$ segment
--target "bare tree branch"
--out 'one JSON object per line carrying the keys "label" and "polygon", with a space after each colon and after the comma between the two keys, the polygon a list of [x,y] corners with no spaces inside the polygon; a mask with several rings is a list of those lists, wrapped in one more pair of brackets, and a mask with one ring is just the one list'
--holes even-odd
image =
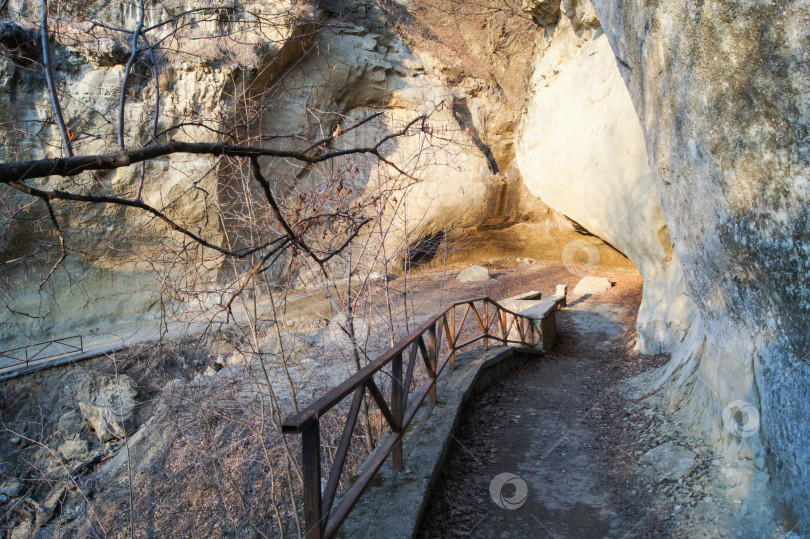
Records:
{"label": "bare tree branch", "polygon": [[127,87],[129,84],[129,75],[132,70],[132,66],[138,58],[141,51],[138,48],[138,37],[140,37],[143,26],[143,19],[146,15],[146,10],[144,7],[144,0],[140,0],[139,8],[141,12],[138,19],[138,25],[132,35],[132,52],[129,56],[129,60],[127,60],[127,64],[124,68],[124,73],[121,79],[121,95],[118,96],[118,148],[122,153],[128,150],[124,141],[124,112],[127,102]]}
{"label": "bare tree branch", "polygon": [[[403,136],[418,122],[426,120],[426,116],[419,116],[410,122],[401,130],[381,138],[373,147],[356,147],[311,155],[302,151],[273,149],[223,143],[195,143],[176,141],[149,145],[145,147],[116,154],[106,154],[9,162],[0,164],[0,183],[9,184],[32,178],[41,178],[54,175],[66,177],[75,175],[88,170],[108,170],[121,168],[144,161],[179,153],[198,154],[255,158],[263,156],[289,158],[308,163],[318,163],[342,156],[354,154],[371,154],[378,157],[381,146],[390,140]],[[366,123],[378,115],[374,113],[361,120],[358,124]]]}
{"label": "bare tree branch", "polygon": [[160,111],[160,88],[157,62],[154,50],[154,46],[150,45],[146,35],[143,33],[143,38],[146,43],[148,48],[151,66],[155,87],[155,99],[152,130],[152,137],[153,141],[157,142],[157,133]]}
{"label": "bare tree branch", "polygon": [[351,131],[369,121],[382,115],[382,112],[376,112],[358,121],[344,129],[339,131],[337,131],[328,136],[313,142],[301,152],[306,153],[317,147],[322,146],[342,135]]}
{"label": "bare tree branch", "polygon": [[255,178],[262,188],[269,204],[277,221],[278,221],[287,237],[300,247],[317,261],[317,258],[307,244],[299,239],[292,229],[283,215],[271,187],[266,179],[261,172],[261,168],[256,157],[252,157],[250,161],[253,173]]}
{"label": "bare tree branch", "polygon": [[40,198],[46,201],[55,200],[69,200],[92,203],[113,204],[140,209],[155,216],[166,224],[172,229],[188,237],[194,241],[204,246],[215,250],[225,255],[243,258],[257,251],[267,247],[279,241],[279,238],[264,243],[258,246],[242,249],[232,250],[213,244],[174,221],[159,210],[141,201],[108,196],[84,195],[57,190],[49,191],[40,190],[17,182],[8,184],[12,187],[32,196]]}
{"label": "bare tree branch", "polygon": [[124,120],[127,88],[129,81],[129,77],[132,67],[140,52],[138,48],[138,39],[141,34],[143,26],[145,14],[145,9],[144,0],[140,0],[139,5],[140,14],[138,23],[136,29],[132,34],[131,53],[123,72],[119,99],[118,118],[117,133],[119,149],[122,153],[126,151],[124,136]]}
{"label": "bare tree branch", "polygon": [[324,257],[319,257],[306,242],[301,239],[301,235],[294,232],[283,215],[269,183],[263,175],[257,158],[251,158],[251,164],[254,176],[263,189],[266,198],[271,207],[274,215],[289,239],[306,252],[308,256],[322,268],[325,263],[346,248],[359,233],[363,226],[373,220],[368,218],[360,222],[342,245],[336,249],[329,252]]}
{"label": "bare tree branch", "polygon": [[54,118],[60,131],[64,146],[65,155],[69,158],[73,156],[71,140],[68,130],[65,124],[57,92],[53,71],[52,60],[50,54],[50,48],[48,40],[48,7],[47,0],[41,0],[40,7],[41,12],[40,27],[44,70],[49,94],[54,112]]}
{"label": "bare tree branch", "polygon": [[17,310],[11,307],[5,299],[0,295],[0,300],[4,305],[7,310],[11,313],[15,315],[23,316],[32,319],[45,319],[50,315],[50,311],[42,315],[35,315]]}

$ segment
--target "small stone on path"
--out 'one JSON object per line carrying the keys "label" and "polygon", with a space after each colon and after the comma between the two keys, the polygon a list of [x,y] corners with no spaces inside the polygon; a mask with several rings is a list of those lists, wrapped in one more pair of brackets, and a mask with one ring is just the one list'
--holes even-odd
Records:
{"label": "small stone on path", "polygon": [[686,477],[694,470],[697,465],[694,453],[687,449],[672,442],[667,442],[650,450],[641,457],[641,462],[652,466],[655,470],[666,478],[674,481]]}
{"label": "small stone on path", "polygon": [[604,277],[586,276],[577,284],[573,291],[573,295],[578,296],[597,294],[607,290],[611,288],[612,284],[609,279]]}
{"label": "small stone on path", "polygon": [[69,440],[59,446],[58,451],[63,458],[67,461],[79,460],[87,457],[90,450],[88,442],[84,440]]}
{"label": "small stone on path", "polygon": [[22,483],[18,479],[12,478],[5,481],[0,487],[0,493],[9,497],[16,497],[20,495],[22,491],[23,487]]}
{"label": "small stone on path", "polygon": [[489,272],[486,268],[478,265],[474,265],[458,273],[457,280],[460,282],[478,282],[487,281],[491,279]]}
{"label": "small stone on path", "polygon": [[57,425],[57,432],[66,439],[71,439],[79,437],[80,434],[86,424],[83,417],[81,415],[77,410],[70,410],[59,417]]}

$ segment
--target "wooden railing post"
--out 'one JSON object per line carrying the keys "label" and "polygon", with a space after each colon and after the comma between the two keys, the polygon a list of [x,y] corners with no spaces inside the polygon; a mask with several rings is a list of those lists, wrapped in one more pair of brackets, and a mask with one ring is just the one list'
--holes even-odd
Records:
{"label": "wooden railing post", "polygon": [[304,536],[308,539],[319,539],[323,538],[324,526],[322,512],[320,444],[319,422],[316,420],[304,427],[301,432],[302,438],[302,456],[303,466],[302,470],[303,478],[305,524],[306,528]]}
{"label": "wooden railing post", "polygon": [[450,309],[449,313],[450,315],[450,320],[449,327],[450,331],[448,335],[448,342],[450,350],[449,364],[451,370],[455,370],[455,365],[456,335],[457,335],[455,323],[455,304]]}
{"label": "wooden railing post", "polygon": [[[403,356],[401,351],[392,358],[392,372],[391,405],[392,413],[396,420],[397,424],[391,426],[393,432],[403,432],[404,405],[403,398],[402,360]],[[400,471],[403,467],[402,439],[400,439],[393,448],[392,455],[393,468]]]}
{"label": "wooden railing post", "polygon": [[503,321],[503,325],[504,329],[503,333],[504,337],[504,344],[508,346],[509,338],[509,323],[508,319],[509,315],[506,311],[502,309],[501,312],[501,317]]}
{"label": "wooden railing post", "polygon": [[430,362],[433,373],[432,377],[433,379],[433,384],[429,391],[430,404],[435,405],[437,401],[437,387],[436,389],[437,379],[436,373],[437,365],[437,357],[438,355],[436,347],[437,342],[436,335],[436,328],[435,323],[430,325],[428,332],[428,361]]}
{"label": "wooden railing post", "polygon": [[483,316],[484,326],[483,349],[486,351],[488,348],[488,342],[489,340],[487,336],[488,335],[487,330],[489,323],[489,312],[488,308],[489,302],[486,298],[483,302]]}
{"label": "wooden railing post", "polygon": [[525,318],[516,318],[516,322],[520,338],[521,345],[524,346],[526,345],[526,335]]}

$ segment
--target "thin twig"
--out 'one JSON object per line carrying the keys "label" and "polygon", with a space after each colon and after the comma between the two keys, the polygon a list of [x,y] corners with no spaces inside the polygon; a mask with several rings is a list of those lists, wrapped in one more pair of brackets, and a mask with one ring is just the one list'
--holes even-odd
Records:
{"label": "thin twig", "polygon": [[152,133],[151,133],[153,141],[157,142],[157,133],[160,111],[160,89],[158,68],[156,58],[154,51],[154,46],[150,45],[146,35],[142,32],[142,37],[148,48],[151,66],[155,87],[155,100],[153,118]]}
{"label": "thin twig", "polygon": [[45,203],[50,217],[60,241],[61,254],[60,257],[43,280],[39,283],[38,290],[41,290],[57,269],[66,258],[67,256],[66,246],[63,234],[50,201],[46,199],[42,199]]}
{"label": "thin twig", "polygon": [[87,508],[87,498],[84,497],[82,505],[83,515],[89,527],[91,533],[95,539],[102,539],[95,527],[88,513]]}
{"label": "thin twig", "polygon": [[372,221],[372,219],[368,218],[360,222],[355,229],[341,246],[322,257],[317,256],[312,248],[295,233],[283,215],[268,180],[263,175],[257,158],[251,158],[251,163],[255,179],[262,187],[268,202],[275,217],[290,240],[303,250],[322,268],[326,262],[344,250],[355,237],[357,236],[364,225]]}
{"label": "thin twig", "polygon": [[315,148],[324,145],[342,135],[351,131],[375,118],[379,117],[384,112],[380,111],[369,115],[346,128],[335,132],[328,136],[313,142],[301,152],[306,153]]}

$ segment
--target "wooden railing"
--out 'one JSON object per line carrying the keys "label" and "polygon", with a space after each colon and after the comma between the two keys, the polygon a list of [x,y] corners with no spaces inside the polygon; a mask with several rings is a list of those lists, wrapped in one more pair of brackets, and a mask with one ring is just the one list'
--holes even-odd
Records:
{"label": "wooden railing", "polygon": [[[12,349],[0,351],[0,371],[12,368],[18,368],[23,365],[27,367],[32,363],[36,363],[73,353],[82,353],[84,350],[83,343],[83,339],[81,335],[76,335],[52,340],[24,346]],[[4,359],[13,361],[7,364],[3,364]]]}
{"label": "wooden railing", "polygon": [[[402,436],[427,396],[432,404],[436,403],[436,380],[448,364],[453,370],[457,350],[481,341],[486,350],[490,339],[506,344],[533,346],[539,343],[538,322],[504,308],[487,296],[456,303],[436,315],[369,364],[283,423],[283,432],[301,434],[301,440],[306,538],[333,537],[389,454],[393,454],[393,466],[398,470],[403,468]],[[383,438],[337,504],[333,507],[352,437],[367,392],[371,401],[377,406],[392,434]],[[320,418],[351,394],[351,400],[341,436],[323,490],[321,475],[321,441]],[[420,354],[427,374],[425,382],[411,392],[417,360]],[[390,382],[387,399],[376,380],[375,375]],[[474,337],[469,335],[471,327],[464,328],[471,312]],[[457,324],[457,314],[461,308],[463,312]],[[463,333],[468,339],[461,342]],[[447,352],[440,358],[443,348]],[[446,337],[446,346],[441,345]]]}

